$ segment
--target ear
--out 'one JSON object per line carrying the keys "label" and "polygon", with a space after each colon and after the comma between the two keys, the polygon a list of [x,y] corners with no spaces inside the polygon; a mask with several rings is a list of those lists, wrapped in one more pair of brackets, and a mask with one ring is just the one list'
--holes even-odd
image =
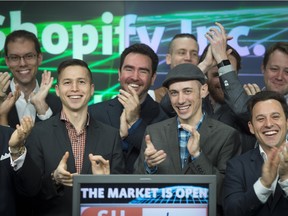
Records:
{"label": "ear", "polygon": [[91,91],[90,96],[92,97],[94,93],[94,89],[95,89],[93,82],[91,85]]}
{"label": "ear", "polygon": [[59,86],[57,85],[55,85],[55,92],[58,97],[59,97]]}
{"label": "ear", "polygon": [[43,59],[43,54],[41,53],[37,55],[39,56],[37,57],[38,61],[38,65],[39,67],[42,63]]}
{"label": "ear", "polygon": [[166,64],[169,65],[171,64],[171,54],[166,54]]}
{"label": "ear", "polygon": [[265,69],[263,64],[261,64],[261,71],[263,75],[265,73]]}
{"label": "ear", "polygon": [[[255,134],[253,125],[251,121],[249,121],[248,124],[249,129],[252,134]],[[287,123],[288,123],[288,122],[287,121]]]}
{"label": "ear", "polygon": [[151,80],[151,86],[153,86],[157,76],[156,72],[155,72],[152,77]]}
{"label": "ear", "polygon": [[118,71],[118,81],[120,81],[121,72],[119,68]]}
{"label": "ear", "polygon": [[208,87],[207,83],[206,83],[202,85],[200,90],[201,98],[204,98],[209,94]]}

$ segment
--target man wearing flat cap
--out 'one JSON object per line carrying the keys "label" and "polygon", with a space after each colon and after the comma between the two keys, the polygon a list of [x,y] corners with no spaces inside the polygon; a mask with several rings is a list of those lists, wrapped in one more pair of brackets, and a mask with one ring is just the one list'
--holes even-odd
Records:
{"label": "man wearing flat cap", "polygon": [[[226,162],[237,153],[240,142],[239,134],[235,129],[225,124],[211,118],[202,111],[202,98],[206,96],[208,92],[208,88],[204,74],[197,66],[186,63],[178,65],[172,69],[168,74],[162,85],[167,88],[173,108],[177,114],[176,117],[171,118],[151,125],[146,128],[145,136],[142,144],[142,148],[138,159],[135,164],[135,173],[160,174],[184,174],[207,175],[216,175],[217,181],[217,204],[220,204],[220,194],[222,182],[225,174]],[[221,206],[217,210],[220,216]]]}

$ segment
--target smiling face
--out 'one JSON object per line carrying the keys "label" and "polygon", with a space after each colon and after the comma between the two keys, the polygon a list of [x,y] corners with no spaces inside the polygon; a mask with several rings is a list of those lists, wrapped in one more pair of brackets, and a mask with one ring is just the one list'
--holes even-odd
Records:
{"label": "smiling face", "polygon": [[278,50],[275,50],[274,52],[270,54],[269,59],[265,68],[262,65],[262,72],[264,76],[264,80],[265,84],[267,90],[279,92],[279,93],[284,95],[288,93],[288,55],[285,53]]}
{"label": "smiling face", "polygon": [[58,85],[56,85],[56,92],[57,96],[59,96],[61,100],[63,105],[63,109],[65,113],[82,111],[87,112],[88,104],[89,101],[94,92],[94,86],[91,82],[91,80],[88,74],[89,74],[88,70],[84,67],[77,65],[72,65],[74,66],[69,66],[63,69],[60,74],[58,78]]}
{"label": "smiling face", "polygon": [[170,67],[171,69],[180,64],[185,63],[190,63],[196,65],[199,63],[199,58],[198,53],[199,49],[198,44],[194,39],[186,37],[182,37],[174,40],[171,46],[171,53],[167,54],[166,57],[166,63],[171,66]]}
{"label": "smiling face", "polygon": [[186,123],[192,125],[198,123],[202,116],[202,99],[207,95],[208,89],[207,84],[202,85],[198,80],[190,80],[186,81],[176,82],[169,85],[169,95],[173,109],[175,110],[179,118],[181,123]]}
{"label": "smiling face", "polygon": [[275,146],[279,147],[286,139],[287,128],[288,122],[285,116],[285,114],[281,105],[278,101],[273,99],[269,99],[269,100],[257,102],[254,106],[252,110],[252,120],[248,124],[251,133],[255,135],[259,143],[265,151],[272,147]]}
{"label": "smiling face", "polygon": [[[33,41],[28,40],[23,38],[18,38],[14,41],[10,41],[7,46],[8,49],[7,56],[5,59],[7,65],[12,73],[16,83],[17,83],[21,86],[27,86],[32,85],[34,89],[35,84],[36,76],[38,69],[38,68],[42,61],[42,54],[37,54]],[[21,56],[28,55],[26,54],[36,55],[35,58],[29,60],[25,60],[21,58],[19,62],[14,62],[10,60],[9,61],[9,57],[18,56],[23,57]]]}
{"label": "smiling face", "polygon": [[120,71],[118,73],[120,84],[122,89],[128,92],[130,92],[130,91],[127,86],[131,86],[136,92],[139,97],[140,102],[142,103],[145,99],[148,91],[151,85],[153,85],[156,77],[156,73],[155,72],[152,76],[152,63],[151,59],[147,56],[142,54],[131,52],[133,53],[130,53],[126,56]]}

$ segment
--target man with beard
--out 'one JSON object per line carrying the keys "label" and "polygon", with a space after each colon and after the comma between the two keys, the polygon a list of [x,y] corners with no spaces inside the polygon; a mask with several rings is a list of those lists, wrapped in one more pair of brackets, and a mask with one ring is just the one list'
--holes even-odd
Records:
{"label": "man with beard", "polygon": [[124,50],[121,55],[120,60],[120,64],[118,73],[120,84],[120,93],[116,98],[93,105],[89,107],[90,114],[93,118],[118,129],[122,140],[122,149],[125,157],[126,169],[126,173],[133,173],[133,166],[140,152],[142,139],[147,125],[158,122],[167,118],[167,116],[158,103],[153,100],[147,93],[151,85],[153,85],[156,78],[156,74],[158,63],[158,56],[147,44],[134,44]]}
{"label": "man with beard", "polygon": [[[206,74],[209,93],[209,96],[205,98],[206,101],[205,106],[206,104],[206,110],[211,117],[229,125],[236,129],[240,132],[241,141],[242,153],[255,147],[256,139],[250,132],[247,124],[241,124],[240,120],[230,107],[225,103],[224,94],[220,83],[218,69],[216,65],[210,69],[204,74]],[[230,55],[227,56],[232,66],[235,70],[236,75],[241,68],[241,58],[238,52],[231,46],[227,45],[227,50]],[[207,54],[210,44],[204,50],[200,58],[200,63],[204,60]],[[207,107],[209,105],[211,105],[209,109]]]}

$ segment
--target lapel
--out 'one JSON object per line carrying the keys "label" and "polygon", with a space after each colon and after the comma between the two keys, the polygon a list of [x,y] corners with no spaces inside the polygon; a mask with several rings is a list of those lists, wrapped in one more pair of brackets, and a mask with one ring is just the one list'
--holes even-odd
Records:
{"label": "lapel", "polygon": [[[171,166],[171,169],[174,169],[177,173],[181,172],[182,168],[181,167],[181,163],[179,147],[178,134],[177,124],[177,120],[175,116],[173,119],[172,117],[170,122],[169,120],[165,126],[164,124],[164,131],[166,139],[167,147],[168,147],[167,151],[167,155],[170,155],[173,168]],[[176,131],[175,129],[176,127]]]}
{"label": "lapel", "polygon": [[107,110],[107,114],[109,119],[109,121],[112,127],[116,128],[120,128],[120,117],[122,113],[123,109],[123,108],[122,104],[118,101],[117,97],[108,102]]}
{"label": "lapel", "polygon": [[[275,191],[271,205],[271,208],[272,212],[278,202],[280,198],[282,195],[282,190],[279,184],[278,183],[279,178],[278,177],[276,186]],[[272,198],[272,195],[271,196]]]}
{"label": "lapel", "polygon": [[60,113],[58,113],[55,117],[52,123],[53,128],[52,129],[55,136],[55,139],[53,140],[57,140],[57,144],[62,152],[61,155],[64,155],[66,151],[69,151],[69,157],[67,163],[68,171],[69,169],[71,173],[75,173],[76,171],[75,162],[71,144],[66,127],[64,122],[60,120]]}

